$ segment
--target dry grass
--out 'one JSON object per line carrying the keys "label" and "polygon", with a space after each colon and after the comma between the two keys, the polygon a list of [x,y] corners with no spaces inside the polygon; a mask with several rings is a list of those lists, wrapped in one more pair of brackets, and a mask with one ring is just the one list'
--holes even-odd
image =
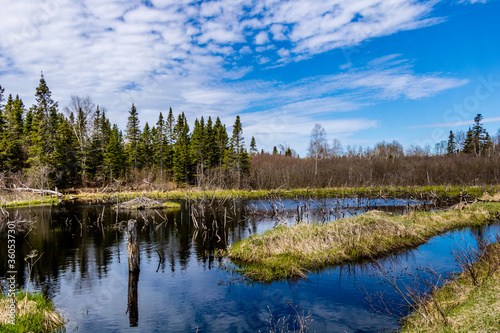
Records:
{"label": "dry grass", "polygon": [[457,228],[483,225],[498,218],[500,203],[481,203],[466,206],[463,210],[453,210],[437,212],[415,212],[405,215],[393,215],[376,211],[326,224],[302,224],[291,227],[278,227],[263,234],[251,237],[236,244],[228,249],[225,255],[242,267],[242,273],[254,280],[269,281],[285,278],[302,277],[309,271],[337,264],[375,258],[424,243],[432,236]]}
{"label": "dry grass", "polygon": [[[427,312],[431,314],[435,320],[426,320],[415,312],[407,317],[402,332],[500,332],[500,272],[497,268],[494,274],[488,276],[481,285],[475,285],[467,272],[463,272],[458,279],[449,282],[436,292],[437,305],[426,303],[420,306],[427,306]],[[500,261],[500,242],[490,246],[488,253],[475,267],[481,274],[487,274],[488,266],[492,264],[498,265]],[[438,320],[437,307],[445,315],[446,321]]]}
{"label": "dry grass", "polygon": [[9,317],[10,309],[7,308],[11,300],[2,296],[0,299],[0,332],[52,332],[63,327],[64,322],[58,313],[54,311],[54,305],[41,294],[34,294],[18,293],[16,301],[16,312],[15,325],[11,325],[9,322]]}

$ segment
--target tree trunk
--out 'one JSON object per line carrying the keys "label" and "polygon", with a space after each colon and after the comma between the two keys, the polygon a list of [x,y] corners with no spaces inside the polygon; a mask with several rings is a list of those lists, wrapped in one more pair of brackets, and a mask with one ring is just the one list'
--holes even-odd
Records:
{"label": "tree trunk", "polygon": [[137,221],[132,219],[128,221],[127,238],[127,250],[128,256],[129,272],[139,272],[139,262],[140,260],[139,255],[139,251],[137,239]]}

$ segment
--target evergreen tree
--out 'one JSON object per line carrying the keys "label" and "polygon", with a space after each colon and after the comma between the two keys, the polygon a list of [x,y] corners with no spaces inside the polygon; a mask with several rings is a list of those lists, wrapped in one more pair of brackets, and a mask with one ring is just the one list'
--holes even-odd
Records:
{"label": "evergreen tree", "polygon": [[189,127],[184,113],[182,113],[178,118],[177,122],[173,130],[176,140],[174,145],[173,164],[173,170],[174,180],[178,183],[183,183],[189,181],[190,171],[190,146]]}
{"label": "evergreen tree", "polygon": [[52,156],[54,172],[54,181],[56,186],[62,188],[68,187],[76,184],[78,176],[78,162],[77,157],[78,147],[78,143],[71,124],[69,120],[65,118],[62,114],[58,114],[58,118],[57,123],[58,125],[56,146]]}
{"label": "evergreen tree", "polygon": [[105,150],[104,157],[104,162],[106,173],[109,177],[110,182],[115,178],[119,177],[123,169],[123,156],[122,139],[122,135],[117,126],[113,125],[110,135],[108,143]]}
{"label": "evergreen tree", "polygon": [[456,146],[455,137],[453,133],[453,131],[450,131],[449,137],[447,145],[447,154],[450,155],[450,156],[455,154],[456,150]]}
{"label": "evergreen tree", "polygon": [[52,171],[55,162],[52,155],[56,148],[58,132],[57,134],[59,118],[57,112],[58,103],[52,100],[50,91],[42,73],[39,85],[36,89],[36,104],[32,106],[33,118],[32,118],[30,138],[30,146],[28,154],[28,160],[32,168],[38,168],[41,166],[46,166]]}
{"label": "evergreen tree", "polygon": [[201,120],[195,119],[194,127],[191,136],[190,150],[191,160],[192,165],[196,168],[195,172],[196,174],[198,185],[202,185],[204,175],[206,150],[205,137],[205,126],[203,117],[201,117]]}
{"label": "evergreen tree", "polygon": [[291,157],[292,155],[293,157],[293,153],[290,147],[289,146],[285,152],[285,156]]}
{"label": "evergreen tree", "polygon": [[214,159],[212,165],[216,165],[221,169],[224,159],[225,161],[228,150],[228,137],[225,125],[223,125],[218,116],[217,118],[214,127],[213,127],[215,143],[216,150],[214,155]]}
{"label": "evergreen tree", "polygon": [[166,143],[165,146],[165,150],[166,170],[173,174],[173,163],[174,149],[174,145],[176,141],[175,133],[174,132],[175,118],[173,114],[172,108],[170,108],[165,124],[165,139]]}
{"label": "evergreen tree", "polygon": [[232,136],[230,141],[230,145],[229,152],[227,160],[227,164],[230,169],[234,175],[236,175],[237,182],[237,186],[240,187],[241,183],[241,175],[247,172],[249,168],[249,156],[244,146],[244,141],[242,126],[239,115],[237,116],[235,122],[233,126],[233,131]]}
{"label": "evergreen tree", "polygon": [[216,157],[217,153],[217,146],[215,136],[215,130],[210,115],[204,128],[204,148],[205,156],[204,165],[207,167],[216,167],[217,165]]}
{"label": "evergreen tree", "polygon": [[492,144],[491,139],[489,135],[481,123],[481,121],[483,118],[481,114],[477,114],[474,120],[474,126],[468,130],[463,150],[464,153],[468,153],[477,155],[477,156],[485,154],[490,148]]}
{"label": "evergreen tree", "polygon": [[252,154],[256,154],[258,151],[256,144],[256,141],[254,137],[252,136],[250,144],[250,153]]}
{"label": "evergreen tree", "polygon": [[138,162],[139,168],[144,169],[153,169],[153,146],[152,129],[151,131],[149,125],[150,124],[146,123],[143,130],[139,141],[138,150]]}
{"label": "evergreen tree", "polygon": [[128,121],[126,130],[127,136],[126,137],[128,141],[127,146],[127,154],[129,158],[130,163],[134,168],[137,172],[138,162],[137,164],[138,147],[140,138],[140,134],[138,114],[134,104],[132,104],[132,107],[129,113]]}
{"label": "evergreen tree", "polygon": [[278,154],[278,150],[276,146],[273,147],[273,152],[272,153],[273,155],[277,155]]}
{"label": "evergreen tree", "polygon": [[158,120],[156,124],[156,132],[154,136],[154,143],[153,147],[154,151],[154,155],[156,163],[159,168],[160,172],[160,179],[163,180],[163,174],[165,155],[164,156],[166,143],[165,136],[165,122],[162,113],[160,112]]}

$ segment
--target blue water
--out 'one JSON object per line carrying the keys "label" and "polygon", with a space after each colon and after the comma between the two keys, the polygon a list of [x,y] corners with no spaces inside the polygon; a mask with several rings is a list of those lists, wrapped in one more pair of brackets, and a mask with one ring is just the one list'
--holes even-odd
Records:
{"label": "blue water", "polygon": [[[26,267],[23,258],[33,247],[43,254],[35,267],[30,288],[42,291],[53,299],[58,309],[67,321],[67,331],[90,332],[251,332],[266,331],[272,315],[276,320],[289,317],[291,331],[295,311],[309,313],[311,321],[310,332],[368,332],[398,329],[397,318],[387,314],[374,312],[365,297],[385,290],[388,301],[401,302],[401,297],[384,283],[384,278],[370,263],[337,267],[309,274],[307,279],[296,281],[282,281],[269,284],[249,283],[236,274],[224,269],[224,260],[213,255],[216,249],[273,226],[276,220],[265,214],[248,216],[246,212],[255,208],[255,202],[247,202],[226,208],[226,223],[224,227],[221,209],[209,216],[218,220],[219,230],[195,231],[187,209],[160,211],[169,220],[165,222],[154,213],[143,213],[149,224],[144,226],[143,216],[137,213],[122,212],[117,216],[110,205],[80,205],[45,208],[20,209],[20,215],[36,219],[36,227],[25,240],[18,238],[18,284],[25,285],[27,278]],[[442,274],[459,270],[450,255],[453,244],[474,244],[476,234],[484,238],[500,231],[499,224],[477,230],[464,229],[433,238],[427,244],[382,260],[381,265],[400,277],[401,283],[411,283],[410,273],[418,273],[418,267],[430,268]],[[126,248],[126,237],[123,231],[110,230],[105,227],[134,217],[139,221],[140,269],[137,285],[137,315],[128,310],[129,278]],[[2,238],[0,276],[5,276],[6,249]],[[104,230],[94,223],[102,213],[104,208]],[[290,202],[283,211],[296,212],[296,203]],[[381,203],[375,208],[383,210],[392,205]],[[287,223],[294,223],[293,212],[287,216]],[[400,209],[406,209],[407,203],[402,201]]]}

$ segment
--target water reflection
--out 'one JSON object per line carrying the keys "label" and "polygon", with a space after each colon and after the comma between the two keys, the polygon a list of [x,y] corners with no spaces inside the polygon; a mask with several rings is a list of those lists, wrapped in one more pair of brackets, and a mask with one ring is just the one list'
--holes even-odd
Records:
{"label": "water reflection", "polygon": [[[307,223],[319,217],[329,215],[331,220],[339,211],[347,215],[356,213],[355,202],[298,202],[291,199],[278,202],[263,201],[229,202],[200,208],[191,202],[181,202],[181,209],[152,211],[117,211],[110,205],[74,205],[26,209],[19,209],[20,216],[36,220],[36,227],[27,238],[18,237],[17,278],[18,285],[23,285],[27,280],[24,256],[34,248],[43,253],[33,272],[32,281],[34,287],[52,297],[69,322],[67,331],[116,331],[137,330],[151,332],[160,331],[247,332],[265,331],[271,312],[276,319],[294,314],[287,302],[311,312],[313,321],[311,331],[354,331],[359,332],[398,328],[396,320],[382,314],[372,316],[364,295],[360,290],[361,286],[369,292],[384,291],[392,299],[397,300],[398,296],[380,284],[382,280],[369,265],[342,266],[310,274],[308,279],[295,283],[284,281],[268,285],[243,283],[234,272],[219,269],[221,258],[216,255],[217,250],[255,233],[259,233],[279,223]],[[450,246],[459,239],[474,240],[469,231],[460,231],[450,236],[437,237],[417,250],[401,253],[394,269],[401,273],[414,270],[417,265],[428,265],[440,271],[451,271],[455,269],[450,253]],[[141,258],[140,283],[138,275],[128,274],[127,239],[121,221],[138,220],[138,239]],[[373,209],[402,212],[417,202],[395,201],[370,201],[363,207],[357,206],[358,211]],[[5,276],[6,247],[0,248],[0,276]],[[476,231],[486,237],[490,229]]]}

